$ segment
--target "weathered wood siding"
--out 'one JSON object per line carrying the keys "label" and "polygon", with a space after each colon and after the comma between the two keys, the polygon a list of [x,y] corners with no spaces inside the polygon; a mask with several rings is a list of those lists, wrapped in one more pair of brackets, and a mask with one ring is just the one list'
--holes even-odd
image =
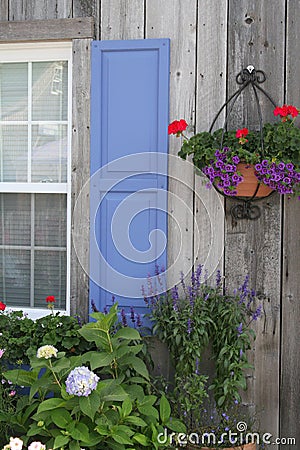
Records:
{"label": "weathered wood siding", "polygon": [[[271,2],[256,0],[1,0],[0,8],[0,37],[5,42],[9,22],[42,19],[67,19],[89,17],[94,19],[93,36],[71,36],[74,40],[73,156],[72,161],[74,202],[88,176],[89,144],[89,38],[106,39],[135,39],[167,37],[171,39],[170,106],[170,120],[185,118],[189,123],[189,133],[207,129],[217,111],[229,93],[236,89],[235,75],[250,63],[265,72],[268,78],[265,87],[279,104],[286,101],[300,106],[299,59],[300,0],[275,0]],[[250,405],[255,405],[260,418],[261,429],[277,437],[295,437],[297,445],[283,445],[282,449],[294,449],[300,445],[300,364],[299,355],[300,333],[299,329],[300,307],[299,255],[300,247],[298,224],[300,217],[300,205],[297,199],[283,201],[277,195],[259,202],[262,214],[258,221],[231,222],[230,209],[234,200],[226,200],[223,213],[224,200],[213,191],[207,191],[199,177],[195,176],[191,165],[171,157],[169,166],[170,182],[168,264],[174,264],[174,280],[177,269],[187,271],[193,264],[205,262],[210,272],[217,266],[223,267],[227,286],[232,286],[241,281],[246,273],[250,274],[251,285],[258,291],[264,306],[264,317],[256,326],[257,340],[252,357],[256,367],[255,376],[249,376],[249,389],[244,401]],[[73,310],[86,311],[88,281],[72,253],[72,298]],[[252,102],[243,97],[231,117],[231,125],[255,124],[257,119]],[[88,260],[88,218],[86,209],[80,217],[74,218],[82,233],[82,243]],[[180,146],[179,140],[172,138],[170,142],[170,155],[176,155]],[[266,120],[272,116],[270,105],[265,101],[263,111]],[[61,39],[65,31],[61,28]],[[275,450],[280,445],[272,445]]]}

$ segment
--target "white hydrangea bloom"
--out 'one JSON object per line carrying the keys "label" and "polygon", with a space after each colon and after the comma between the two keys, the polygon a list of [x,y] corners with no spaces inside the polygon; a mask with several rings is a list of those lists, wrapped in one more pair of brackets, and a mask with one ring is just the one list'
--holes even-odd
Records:
{"label": "white hydrangea bloom", "polygon": [[37,358],[43,358],[48,359],[53,357],[51,356],[57,357],[57,353],[58,351],[54,346],[50,345],[45,345],[41,347],[40,347],[37,352]]}

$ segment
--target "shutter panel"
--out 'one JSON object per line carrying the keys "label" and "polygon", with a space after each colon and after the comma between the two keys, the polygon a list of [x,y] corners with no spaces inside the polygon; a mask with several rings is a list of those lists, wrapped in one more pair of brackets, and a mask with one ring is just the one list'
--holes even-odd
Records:
{"label": "shutter panel", "polygon": [[139,314],[146,312],[140,290],[145,283],[148,274],[155,275],[155,264],[166,267],[167,205],[167,156],[168,138],[167,134],[169,85],[169,39],[150,40],[110,41],[94,41],[92,45],[91,134],[91,177],[90,190],[91,194],[90,269],[90,302],[93,300],[100,311],[112,304],[112,295],[118,301],[120,308],[124,308],[128,314],[132,305]]}

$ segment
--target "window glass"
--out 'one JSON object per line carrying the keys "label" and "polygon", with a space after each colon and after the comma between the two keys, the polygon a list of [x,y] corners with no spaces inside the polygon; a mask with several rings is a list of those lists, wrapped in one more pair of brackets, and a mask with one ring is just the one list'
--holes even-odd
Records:
{"label": "window glass", "polygon": [[[6,303],[13,306],[18,302],[25,306],[38,307],[45,307],[45,298],[49,295],[55,295],[57,299],[57,306],[65,310],[66,305],[66,215],[67,207],[65,194],[45,194],[1,193],[0,198],[0,247],[1,253],[0,276],[0,298]],[[24,292],[20,292],[24,286]]]}
{"label": "window glass", "polygon": [[71,113],[70,109],[71,43],[57,43],[31,44],[0,44],[0,300],[12,307],[23,308],[47,309],[46,297],[53,294],[56,298],[56,309],[69,310],[68,290],[69,282],[68,266],[70,234],[70,143]]}
{"label": "window glass", "polygon": [[1,97],[0,120],[7,121],[14,121],[27,120],[28,110],[28,63],[0,63],[0,87]]}
{"label": "window glass", "polygon": [[68,116],[68,99],[67,95],[68,67],[66,61],[57,61],[53,62],[37,62],[32,64],[32,119],[36,121],[44,120],[45,121],[56,121],[67,120]]}

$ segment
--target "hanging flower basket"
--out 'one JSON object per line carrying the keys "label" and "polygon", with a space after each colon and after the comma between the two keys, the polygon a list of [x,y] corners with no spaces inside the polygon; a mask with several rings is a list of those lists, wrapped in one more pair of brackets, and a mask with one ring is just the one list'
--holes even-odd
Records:
{"label": "hanging flower basket", "polygon": [[260,198],[269,196],[273,191],[271,188],[264,184],[259,182],[255,174],[255,169],[254,165],[250,164],[242,163],[237,164],[237,171],[240,172],[242,177],[243,177],[243,181],[237,185],[236,189],[238,197],[256,198]]}
{"label": "hanging flower basket", "polygon": [[[260,84],[267,80],[264,71],[255,70],[253,66],[249,66],[237,75],[236,80],[240,87],[222,106],[213,121],[209,130],[200,132],[190,137],[185,136],[184,132],[188,126],[185,120],[174,121],[169,125],[168,133],[184,139],[178,155],[184,159],[191,155],[194,165],[204,173],[208,179],[207,187],[213,186],[220,193],[225,196],[239,198],[246,201],[265,197],[274,192],[290,196],[294,194],[300,196],[300,128],[295,125],[295,120],[299,113],[299,109],[292,105],[277,106],[266,91],[261,88]],[[236,130],[228,130],[229,118],[236,101],[246,87],[252,88],[258,112],[259,129],[250,130],[246,127]],[[259,92],[264,94],[274,107],[273,114],[281,119],[279,122],[263,123],[258,94]],[[217,120],[223,110],[227,111],[223,128],[212,131]]]}

